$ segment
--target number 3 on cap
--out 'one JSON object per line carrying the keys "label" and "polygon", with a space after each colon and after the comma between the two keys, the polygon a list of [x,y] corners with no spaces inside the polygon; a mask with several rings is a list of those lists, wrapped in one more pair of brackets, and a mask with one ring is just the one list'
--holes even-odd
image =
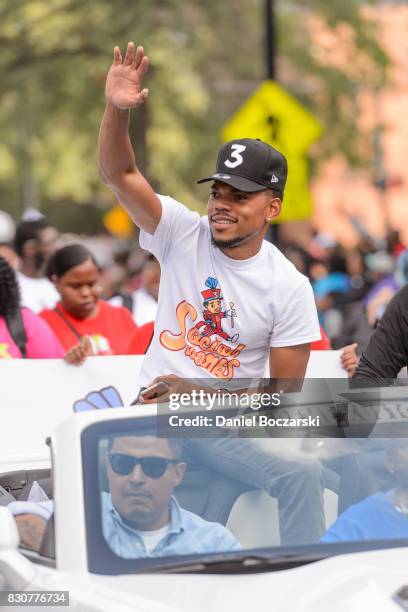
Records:
{"label": "number 3 on cap", "polygon": [[230,168],[234,168],[242,164],[244,160],[243,159],[242,155],[240,153],[244,151],[246,148],[246,146],[238,144],[233,144],[231,147],[231,157],[236,161],[230,161],[228,158],[225,162],[225,166],[229,167]]}

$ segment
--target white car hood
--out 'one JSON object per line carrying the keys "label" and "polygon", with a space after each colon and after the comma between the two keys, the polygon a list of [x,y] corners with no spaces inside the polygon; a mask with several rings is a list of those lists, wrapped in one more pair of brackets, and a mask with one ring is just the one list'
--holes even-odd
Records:
{"label": "white car hood", "polygon": [[123,597],[125,591],[152,602],[151,611],[155,609],[154,602],[161,604],[179,612],[247,612],[253,610],[257,612],[284,612],[291,611],[314,612],[360,612],[365,609],[380,612],[401,612],[401,608],[391,598],[404,584],[408,584],[408,548],[399,548],[337,556],[301,567],[283,571],[254,574],[216,575],[173,574],[127,575],[111,577],[92,575],[91,581],[103,582],[105,586],[120,590]]}

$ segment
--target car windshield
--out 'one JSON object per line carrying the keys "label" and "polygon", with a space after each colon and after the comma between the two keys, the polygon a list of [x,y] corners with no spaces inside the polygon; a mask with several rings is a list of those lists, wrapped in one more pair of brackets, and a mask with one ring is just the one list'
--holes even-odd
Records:
{"label": "car windshield", "polygon": [[[108,431],[106,422],[94,446],[98,476],[96,480],[88,473],[88,482],[97,482],[98,511],[100,518],[100,536],[111,559],[138,561],[139,570],[152,560],[163,562],[197,558],[244,558],[260,556],[264,559],[292,554],[302,555],[313,551],[312,560],[341,551],[344,544],[348,542],[348,550],[360,550],[366,546],[396,546],[408,541],[408,450],[406,439],[394,436],[365,438],[315,437],[271,438],[265,433],[260,438],[242,438],[232,434],[215,437],[169,437],[152,427],[140,427],[141,419],[133,419],[124,425],[119,421]],[[123,566],[121,571],[132,571]]]}

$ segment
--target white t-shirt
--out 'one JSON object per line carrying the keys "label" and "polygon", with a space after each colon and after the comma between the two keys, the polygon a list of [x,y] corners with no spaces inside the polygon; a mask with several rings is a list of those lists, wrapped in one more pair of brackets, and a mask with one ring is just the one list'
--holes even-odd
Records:
{"label": "white t-shirt", "polygon": [[20,272],[17,272],[17,279],[20,287],[21,295],[21,304],[36,313],[40,312],[44,309],[53,309],[59,300],[59,295],[52,282],[45,278],[30,278]]}
{"label": "white t-shirt", "polygon": [[[132,307],[132,316],[137,326],[141,326],[154,320],[157,312],[157,302],[148,292],[145,288],[140,288],[132,293],[133,302]],[[115,296],[109,299],[109,303],[114,306],[124,306],[124,301],[121,296]]]}
{"label": "white t-shirt", "polygon": [[133,316],[136,323],[139,327],[154,320],[157,312],[157,302],[148,292],[145,288],[140,288],[133,293]]}
{"label": "white t-shirt", "polygon": [[[247,260],[234,260],[212,245],[210,231],[207,217],[201,217],[170,197],[159,196],[163,210],[161,220],[153,235],[141,230],[140,245],[155,255],[161,266],[161,279],[154,337],[142,365],[139,384],[146,387],[157,375],[173,374],[186,378],[214,378],[230,380],[240,378],[263,378],[271,347],[284,347],[308,343],[321,338],[314,297],[310,283],[274,245],[264,240],[260,252]],[[221,297],[221,312],[215,314],[209,311],[210,305],[203,306],[204,299]]]}
{"label": "white t-shirt", "polygon": [[161,540],[163,540],[170,531],[171,527],[170,522],[167,525],[159,529],[151,531],[147,531],[135,530],[139,536],[143,539],[145,547],[148,553],[151,553],[156,547]]}

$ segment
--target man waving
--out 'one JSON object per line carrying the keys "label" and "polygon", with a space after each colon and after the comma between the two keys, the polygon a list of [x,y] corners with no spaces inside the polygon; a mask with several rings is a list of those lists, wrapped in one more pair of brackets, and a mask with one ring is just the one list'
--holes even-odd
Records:
{"label": "man waving", "polygon": [[[308,279],[297,271],[276,247],[264,239],[271,221],[279,215],[287,176],[287,162],[281,153],[264,142],[244,138],[224,144],[220,149],[215,172],[198,182],[211,182],[206,217],[201,217],[170,197],[157,195],[138,169],[128,134],[129,112],[147,101],[149,91],[142,85],[149,64],[142,47],[129,43],[123,61],[118,46],[114,50],[114,60],[107,77],[106,86],[107,104],[100,131],[99,150],[101,176],[140,228],[140,244],[160,261],[162,273],[154,337],[144,360],[139,382],[143,387],[158,379],[166,381],[172,388],[179,378],[204,378],[222,381],[264,377],[268,361],[271,378],[303,379],[310,352],[310,342],[321,338],[312,290]],[[196,441],[196,449],[215,469],[265,490],[279,498],[282,541],[289,542],[317,541],[323,530],[321,467],[318,463],[283,459],[272,450],[264,453],[251,440],[213,439]],[[232,306],[229,315],[219,319],[219,325],[198,325],[202,315],[203,297],[207,308],[210,303],[221,313],[221,303]],[[235,462],[239,460],[242,469],[237,477]]]}

